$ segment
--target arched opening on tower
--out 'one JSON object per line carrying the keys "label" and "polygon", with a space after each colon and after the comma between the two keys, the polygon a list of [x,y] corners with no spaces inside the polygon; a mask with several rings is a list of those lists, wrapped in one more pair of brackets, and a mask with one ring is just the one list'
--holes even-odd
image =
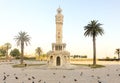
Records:
{"label": "arched opening on tower", "polygon": [[56,66],[60,66],[61,62],[60,63],[60,58],[59,55],[56,59]]}
{"label": "arched opening on tower", "polygon": [[50,56],[50,60],[53,60],[53,56]]}

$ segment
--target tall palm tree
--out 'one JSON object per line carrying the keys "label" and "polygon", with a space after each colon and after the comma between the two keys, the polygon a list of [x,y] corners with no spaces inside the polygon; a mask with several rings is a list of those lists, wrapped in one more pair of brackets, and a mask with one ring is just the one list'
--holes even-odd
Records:
{"label": "tall palm tree", "polygon": [[93,39],[93,65],[96,65],[96,38],[100,33],[100,35],[104,34],[104,31],[101,26],[103,24],[98,23],[98,21],[94,20],[92,20],[88,25],[84,26],[85,34],[84,32],[85,38],[87,36],[91,36]]}
{"label": "tall palm tree", "polygon": [[38,53],[39,57],[39,59],[42,52],[42,49],[39,47],[38,46],[35,50],[37,55]]}
{"label": "tall palm tree", "polygon": [[6,52],[6,62],[8,58],[8,50],[11,49],[12,45],[9,43],[5,43],[4,45]]}
{"label": "tall palm tree", "polygon": [[23,59],[24,55],[24,45],[28,46],[29,43],[30,45],[30,39],[31,37],[26,33],[28,32],[24,32],[20,31],[17,36],[14,37],[16,38],[14,38],[17,43],[17,46],[21,46],[21,59],[20,63],[23,64],[23,63],[24,57]]}
{"label": "tall palm tree", "polygon": [[118,47],[115,52],[118,56],[118,60],[120,60],[120,49]]}

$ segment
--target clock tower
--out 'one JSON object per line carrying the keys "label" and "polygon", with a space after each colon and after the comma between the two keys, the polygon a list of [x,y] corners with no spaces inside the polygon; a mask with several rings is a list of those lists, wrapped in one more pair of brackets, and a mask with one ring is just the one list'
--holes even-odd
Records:
{"label": "clock tower", "polygon": [[69,52],[65,50],[66,46],[66,44],[62,42],[63,34],[62,36],[63,31],[62,33],[63,25],[63,19],[64,17],[61,12],[62,12],[62,10],[60,7],[57,9],[57,13],[55,17],[56,29],[56,43],[52,43],[52,51],[50,51],[47,53],[48,57],[48,63],[49,67],[56,67],[54,68],[59,67],[64,67],[69,64],[70,57],[70,53]]}

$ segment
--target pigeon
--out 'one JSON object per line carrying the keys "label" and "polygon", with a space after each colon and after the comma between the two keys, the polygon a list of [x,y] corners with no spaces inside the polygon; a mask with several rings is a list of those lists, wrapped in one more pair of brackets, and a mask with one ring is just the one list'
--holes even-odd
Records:
{"label": "pigeon", "polygon": [[120,77],[120,74],[119,75]]}
{"label": "pigeon", "polygon": [[102,82],[98,80],[98,83],[102,83]]}
{"label": "pigeon", "polygon": [[55,73],[52,74],[55,75]]}
{"label": "pigeon", "polygon": [[8,78],[10,75],[7,75]]}
{"label": "pigeon", "polygon": [[90,76],[93,77],[94,77],[94,75]]}
{"label": "pigeon", "polygon": [[78,79],[74,79],[75,83],[77,80]]}
{"label": "pigeon", "polygon": [[99,75],[97,78],[98,79],[100,79]]}
{"label": "pigeon", "polygon": [[32,76],[33,79],[36,79],[34,78],[36,77]]}
{"label": "pigeon", "polygon": [[28,64],[25,64],[25,68],[27,65]]}
{"label": "pigeon", "polygon": [[28,80],[31,80],[31,78],[28,78]]}
{"label": "pigeon", "polygon": [[16,79],[18,79],[17,75],[15,78]]}
{"label": "pigeon", "polygon": [[5,72],[2,74],[7,74]]}
{"label": "pigeon", "polygon": [[109,74],[106,75],[109,76]]}
{"label": "pigeon", "polygon": [[66,78],[66,76],[63,76],[63,78]]}
{"label": "pigeon", "polygon": [[41,82],[41,80],[37,81],[40,82]]}
{"label": "pigeon", "polygon": [[4,76],[3,80],[6,80],[6,76]]}

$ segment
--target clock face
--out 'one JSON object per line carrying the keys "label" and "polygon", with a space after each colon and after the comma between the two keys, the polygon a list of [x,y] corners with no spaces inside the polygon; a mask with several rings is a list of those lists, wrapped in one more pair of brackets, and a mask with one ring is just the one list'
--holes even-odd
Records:
{"label": "clock face", "polygon": [[60,15],[59,17],[58,15],[57,20],[60,21],[61,19]]}

